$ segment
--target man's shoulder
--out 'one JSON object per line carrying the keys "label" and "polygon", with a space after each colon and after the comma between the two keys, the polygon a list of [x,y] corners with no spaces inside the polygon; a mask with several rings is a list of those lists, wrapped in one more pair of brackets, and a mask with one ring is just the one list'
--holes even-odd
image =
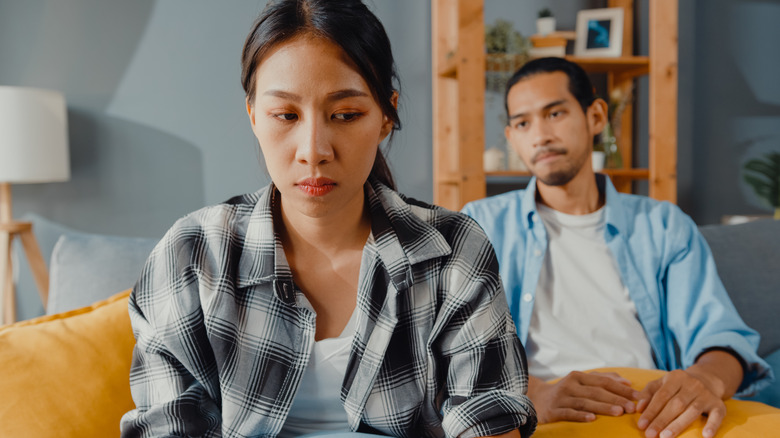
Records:
{"label": "man's shoulder", "polygon": [[479,222],[495,220],[504,220],[498,218],[505,218],[509,215],[521,214],[522,200],[525,193],[525,189],[521,189],[469,202],[463,207],[462,212],[474,218]]}
{"label": "man's shoulder", "polygon": [[677,239],[686,242],[698,232],[697,226],[691,217],[676,205],[668,201],[658,200],[642,195],[619,193],[613,207],[617,209],[618,215],[624,217],[625,232],[632,236],[638,233],[656,239]]}

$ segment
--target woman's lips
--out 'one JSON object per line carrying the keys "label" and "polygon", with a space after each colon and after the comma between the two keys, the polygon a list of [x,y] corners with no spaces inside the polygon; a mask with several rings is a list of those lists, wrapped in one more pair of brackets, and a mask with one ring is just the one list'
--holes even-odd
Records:
{"label": "woman's lips", "polygon": [[308,178],[297,182],[297,187],[306,194],[310,196],[323,196],[336,188],[336,183],[328,178]]}

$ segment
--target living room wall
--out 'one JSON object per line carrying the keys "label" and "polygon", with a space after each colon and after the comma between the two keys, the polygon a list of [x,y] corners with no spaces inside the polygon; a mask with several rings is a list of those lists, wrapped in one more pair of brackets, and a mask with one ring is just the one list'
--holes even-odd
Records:
{"label": "living room wall", "polygon": [[[17,185],[13,187],[15,215],[35,213],[72,228],[97,233],[159,237],[177,218],[204,205],[218,203],[234,195],[256,190],[270,182],[246,117],[243,91],[240,85],[240,52],[247,32],[266,1],[154,0],[115,1],[95,0],[0,0],[0,84],[49,88],[64,92],[68,106],[72,179],[66,183]],[[430,5],[416,0],[371,1],[367,2],[384,23],[391,38],[402,83],[400,107],[403,129],[395,138],[388,155],[401,190],[418,199],[432,200],[430,56]]]}

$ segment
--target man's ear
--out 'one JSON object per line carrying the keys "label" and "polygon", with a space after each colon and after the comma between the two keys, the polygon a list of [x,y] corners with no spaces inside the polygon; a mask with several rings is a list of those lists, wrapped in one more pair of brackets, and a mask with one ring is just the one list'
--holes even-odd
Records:
{"label": "man's ear", "polygon": [[600,134],[603,130],[608,122],[608,105],[602,98],[596,98],[592,104],[588,108],[586,114],[591,134],[593,136]]}
{"label": "man's ear", "polygon": [[246,103],[246,110],[251,122],[251,123],[254,128],[255,122],[255,116],[254,107],[250,101],[248,97],[247,97],[245,101]]}

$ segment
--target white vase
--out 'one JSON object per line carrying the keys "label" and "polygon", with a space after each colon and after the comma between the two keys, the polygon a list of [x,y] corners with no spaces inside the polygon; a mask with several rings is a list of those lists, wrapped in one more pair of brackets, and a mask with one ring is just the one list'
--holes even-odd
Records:
{"label": "white vase", "polygon": [[604,169],[605,159],[605,153],[602,151],[592,151],[592,167],[594,172],[599,172]]}
{"label": "white vase", "polygon": [[483,167],[485,172],[489,172],[500,171],[504,170],[505,152],[499,148],[494,146],[495,147],[491,147],[484,152],[483,159]]}
{"label": "white vase", "polygon": [[537,27],[537,33],[542,36],[545,36],[554,32],[556,27],[556,21],[555,17],[543,17],[537,19],[536,23]]}

